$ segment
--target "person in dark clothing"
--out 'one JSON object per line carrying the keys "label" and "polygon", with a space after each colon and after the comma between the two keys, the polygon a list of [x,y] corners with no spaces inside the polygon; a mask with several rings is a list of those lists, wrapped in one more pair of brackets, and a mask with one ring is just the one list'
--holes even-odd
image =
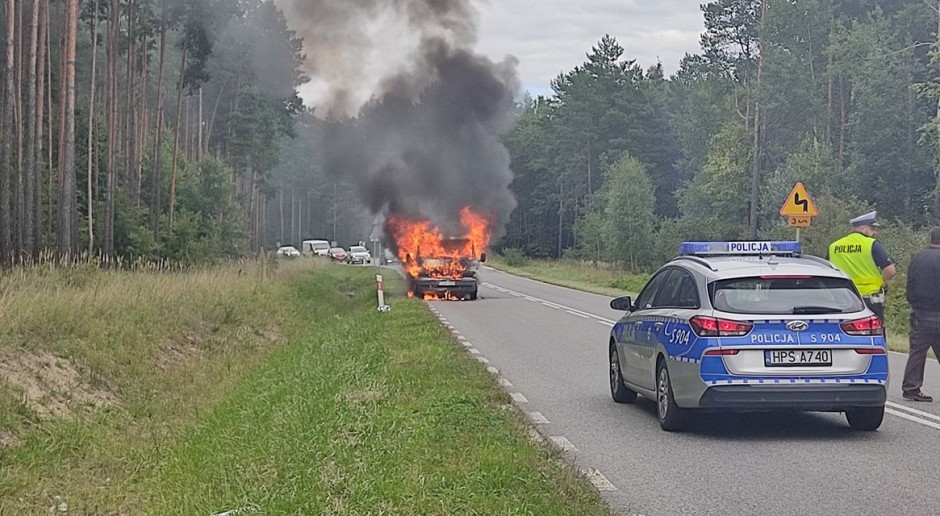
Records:
{"label": "person in dark clothing", "polygon": [[912,258],[908,271],[907,286],[907,298],[912,308],[910,337],[910,351],[902,385],[902,395],[904,399],[911,401],[931,402],[933,398],[921,392],[928,351],[931,347],[940,362],[940,227],[934,227],[930,233],[930,247],[917,253]]}

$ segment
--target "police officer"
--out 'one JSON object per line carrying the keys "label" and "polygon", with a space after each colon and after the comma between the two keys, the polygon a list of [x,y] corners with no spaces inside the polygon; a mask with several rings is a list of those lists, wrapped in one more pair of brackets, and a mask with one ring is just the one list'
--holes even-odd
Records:
{"label": "police officer", "polygon": [[883,245],[874,238],[877,231],[880,226],[877,221],[877,210],[855,218],[850,221],[854,231],[848,235],[832,243],[829,247],[827,259],[851,278],[866,304],[883,322],[884,313],[886,285],[896,274],[896,268]]}

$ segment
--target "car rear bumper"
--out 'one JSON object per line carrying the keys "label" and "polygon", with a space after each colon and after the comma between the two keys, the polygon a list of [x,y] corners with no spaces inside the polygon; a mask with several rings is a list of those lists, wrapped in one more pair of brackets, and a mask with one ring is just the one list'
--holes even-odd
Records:
{"label": "car rear bumper", "polygon": [[441,285],[439,281],[415,280],[413,289],[416,294],[430,294],[443,295],[450,294],[455,295],[472,294],[477,292],[478,286],[475,281],[456,281],[454,285]]}
{"label": "car rear bumper", "polygon": [[736,410],[794,410],[817,411],[841,411],[856,407],[869,407],[884,406],[886,399],[886,389],[884,385],[876,384],[866,385],[800,386],[788,386],[784,387],[770,386],[730,385],[709,387],[700,398],[698,405],[702,408]]}

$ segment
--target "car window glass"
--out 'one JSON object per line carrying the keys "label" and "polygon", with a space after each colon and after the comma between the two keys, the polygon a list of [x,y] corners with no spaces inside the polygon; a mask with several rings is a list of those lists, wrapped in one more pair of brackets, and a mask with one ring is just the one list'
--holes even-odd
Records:
{"label": "car window glass", "polygon": [[738,278],[716,281],[711,288],[712,304],[716,310],[734,313],[767,314],[805,314],[852,313],[864,309],[864,305],[850,281],[845,278],[802,276],[793,277],[783,276],[778,277],[762,276],[763,277]]}
{"label": "car window glass", "polygon": [[692,276],[685,272],[681,272],[681,278],[674,307],[683,308],[699,308],[700,304],[698,290]]}
{"label": "car window glass", "polygon": [[675,306],[675,301],[677,297],[679,284],[681,279],[681,273],[677,270],[671,269],[666,272],[667,275],[662,286],[654,299],[653,306],[654,308]]}
{"label": "car window glass", "polygon": [[670,271],[666,270],[653,277],[640,294],[637,300],[636,306],[638,310],[648,309],[653,307],[653,301],[660,288],[661,288],[667,276]]}

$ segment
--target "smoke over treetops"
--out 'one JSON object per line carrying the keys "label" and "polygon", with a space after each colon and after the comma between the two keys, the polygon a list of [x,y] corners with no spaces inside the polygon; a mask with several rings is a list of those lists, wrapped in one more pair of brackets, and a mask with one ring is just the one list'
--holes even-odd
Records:
{"label": "smoke over treetops", "polygon": [[493,218],[494,237],[499,237],[517,202],[508,187],[512,180],[508,153],[499,140],[499,135],[510,127],[514,96],[519,88],[513,57],[497,63],[472,51],[476,41],[477,13],[471,0],[278,0],[290,25],[304,40],[307,71],[316,85],[315,108],[319,117],[327,119],[325,165],[330,172],[353,181],[363,201],[373,213],[389,213],[433,221],[445,234],[458,235],[463,231],[459,224],[459,210],[468,206]]}

